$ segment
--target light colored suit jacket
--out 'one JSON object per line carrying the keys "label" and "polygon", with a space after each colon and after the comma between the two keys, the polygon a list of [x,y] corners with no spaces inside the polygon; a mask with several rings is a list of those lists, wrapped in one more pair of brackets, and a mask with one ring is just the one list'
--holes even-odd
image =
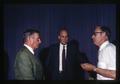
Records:
{"label": "light colored suit jacket", "polygon": [[17,53],[14,66],[15,70],[15,79],[18,80],[40,80],[44,79],[43,69],[41,64],[40,61],[38,61],[32,53],[25,47],[24,47]]}

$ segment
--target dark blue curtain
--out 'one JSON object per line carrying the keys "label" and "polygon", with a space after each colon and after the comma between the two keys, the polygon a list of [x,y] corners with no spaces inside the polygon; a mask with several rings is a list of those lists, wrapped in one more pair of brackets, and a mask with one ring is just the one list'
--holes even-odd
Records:
{"label": "dark blue curtain", "polygon": [[[112,32],[111,41],[117,40],[116,39],[116,5],[114,4],[68,4],[7,4],[5,5],[4,6],[4,51],[5,51],[7,55],[6,59],[8,63],[7,62],[8,70],[8,77],[6,77],[10,80],[14,79],[14,68],[13,68],[15,57],[16,54],[23,44],[22,41],[22,37],[23,33],[26,29],[33,28],[38,29],[41,33],[42,44],[41,44],[39,49],[36,51],[37,53],[43,48],[47,47],[52,44],[57,42],[58,41],[57,36],[57,32],[59,28],[65,26],[69,29],[70,35],[70,40],[72,40],[73,39],[78,41],[79,43],[79,48],[81,52],[85,53],[90,62],[96,65],[97,59],[97,51],[95,45],[93,44],[91,39],[92,33],[94,30],[95,25],[104,25],[110,27],[110,28]],[[86,79],[88,78],[88,74],[86,72]]]}

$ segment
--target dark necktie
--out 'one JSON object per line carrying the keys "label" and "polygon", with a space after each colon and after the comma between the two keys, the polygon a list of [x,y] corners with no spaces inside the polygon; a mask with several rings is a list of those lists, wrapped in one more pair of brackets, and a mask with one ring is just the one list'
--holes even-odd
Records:
{"label": "dark necktie", "polygon": [[63,45],[62,57],[62,65],[63,69],[62,67],[63,71],[65,68],[65,46]]}

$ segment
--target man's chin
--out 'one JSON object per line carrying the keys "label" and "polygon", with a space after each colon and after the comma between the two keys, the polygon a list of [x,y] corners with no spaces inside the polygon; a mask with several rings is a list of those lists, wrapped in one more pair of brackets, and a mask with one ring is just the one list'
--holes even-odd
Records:
{"label": "man's chin", "polygon": [[68,43],[63,43],[61,44],[66,45]]}

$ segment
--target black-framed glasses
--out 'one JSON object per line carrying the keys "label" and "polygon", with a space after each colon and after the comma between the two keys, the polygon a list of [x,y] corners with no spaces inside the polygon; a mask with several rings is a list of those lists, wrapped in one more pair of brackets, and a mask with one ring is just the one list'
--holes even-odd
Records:
{"label": "black-framed glasses", "polygon": [[104,32],[94,32],[93,35],[95,35],[95,36],[100,33],[101,34]]}

